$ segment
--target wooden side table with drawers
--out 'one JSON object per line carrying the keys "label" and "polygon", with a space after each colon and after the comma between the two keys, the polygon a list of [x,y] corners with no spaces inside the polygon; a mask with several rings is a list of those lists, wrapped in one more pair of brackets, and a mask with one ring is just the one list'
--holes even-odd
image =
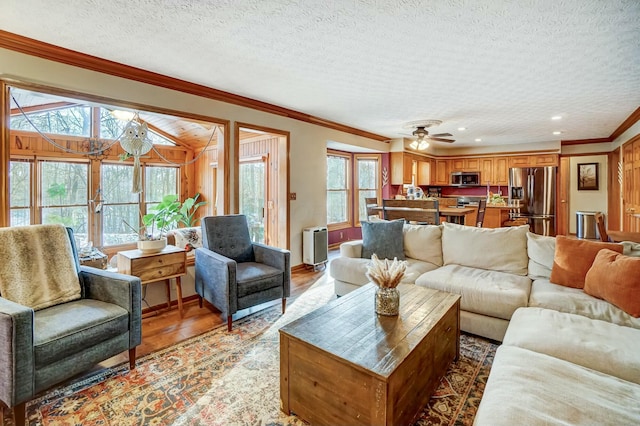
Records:
{"label": "wooden side table with drawers", "polygon": [[183,306],[181,282],[181,277],[186,274],[186,250],[171,245],[167,245],[161,252],[147,254],[137,249],[118,252],[118,272],[139,277],[143,286],[150,283],[165,281],[166,285],[167,301],[167,308],[171,310],[170,280],[175,278],[176,282],[177,296],[177,300],[180,316],[183,317]]}

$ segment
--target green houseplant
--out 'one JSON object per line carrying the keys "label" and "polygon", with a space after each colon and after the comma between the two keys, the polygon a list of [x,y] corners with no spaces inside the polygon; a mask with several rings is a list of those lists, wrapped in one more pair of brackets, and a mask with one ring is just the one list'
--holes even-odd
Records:
{"label": "green houseplant", "polygon": [[198,208],[208,203],[204,201],[197,202],[200,195],[198,192],[194,197],[188,198],[183,202],[179,210],[181,217],[178,222],[182,224],[186,227],[192,227],[196,225],[200,218],[195,218],[195,214]]}
{"label": "green houseplant", "polygon": [[165,195],[160,203],[151,208],[149,213],[141,216],[143,225],[137,232],[132,226],[125,222],[126,225],[137,233],[139,237],[138,242],[138,248],[144,252],[151,253],[161,251],[166,245],[166,232],[175,227],[181,225],[188,227],[194,226],[198,220],[195,216],[197,209],[201,206],[207,204],[204,201],[196,202],[200,195],[198,192],[194,197],[187,198],[182,204],[178,199],[178,196],[174,194]]}

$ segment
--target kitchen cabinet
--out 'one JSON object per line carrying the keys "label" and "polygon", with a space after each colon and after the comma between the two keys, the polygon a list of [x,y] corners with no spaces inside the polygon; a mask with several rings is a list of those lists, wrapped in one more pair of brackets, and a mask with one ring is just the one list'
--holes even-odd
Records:
{"label": "kitchen cabinet", "polygon": [[417,185],[422,186],[427,186],[431,184],[431,161],[427,160],[417,160]]}
{"label": "kitchen cabinet", "polygon": [[493,157],[493,175],[492,184],[497,185],[508,185],[508,177],[509,161],[508,157]]}
{"label": "kitchen cabinet", "polygon": [[395,185],[412,184],[414,171],[413,168],[413,155],[401,152],[390,152],[391,185]]}
{"label": "kitchen cabinet", "polygon": [[392,185],[397,185],[410,184],[426,186],[432,184],[431,165],[431,159],[405,152],[390,152],[390,164],[391,174],[390,181]]}
{"label": "kitchen cabinet", "polygon": [[467,171],[473,171],[475,172],[480,171],[480,158],[459,158],[457,159],[451,159],[451,167],[450,172]]}
{"label": "kitchen cabinet", "polygon": [[525,167],[548,166],[558,166],[559,159],[557,154],[540,154],[536,155],[532,154],[530,155],[522,155],[509,157],[509,167],[513,168],[516,167]]}
{"label": "kitchen cabinet", "polygon": [[494,179],[493,166],[494,161],[493,158],[479,158],[480,164],[480,184],[486,184],[487,182],[492,183]]}
{"label": "kitchen cabinet", "polygon": [[556,154],[546,154],[542,155],[534,155],[533,161],[535,166],[558,166],[559,160],[559,156]]}
{"label": "kitchen cabinet", "polygon": [[432,176],[432,184],[437,185],[450,185],[450,160],[436,159],[434,162],[434,170]]}

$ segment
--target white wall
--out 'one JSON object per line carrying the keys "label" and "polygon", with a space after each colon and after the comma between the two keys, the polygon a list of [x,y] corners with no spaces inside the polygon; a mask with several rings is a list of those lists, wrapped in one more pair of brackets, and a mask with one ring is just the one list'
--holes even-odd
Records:
{"label": "white wall", "polygon": [[[576,211],[599,211],[607,215],[607,201],[608,197],[607,184],[607,177],[608,173],[607,166],[607,155],[598,155],[588,156],[575,156],[570,158],[570,201],[569,208],[570,212],[569,223],[569,232],[575,234],[577,229],[576,220]],[[577,168],[580,163],[599,163],[598,178],[598,190],[584,190],[578,191]]]}

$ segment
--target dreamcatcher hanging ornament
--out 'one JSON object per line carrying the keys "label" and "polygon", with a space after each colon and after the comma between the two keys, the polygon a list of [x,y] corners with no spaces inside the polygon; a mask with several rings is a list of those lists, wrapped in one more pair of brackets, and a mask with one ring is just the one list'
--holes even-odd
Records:
{"label": "dreamcatcher hanging ornament", "polygon": [[126,126],[120,140],[120,144],[125,151],[134,158],[133,180],[132,187],[132,193],[138,193],[142,192],[141,168],[140,161],[140,156],[147,154],[152,149],[153,145],[152,141],[148,137],[148,128],[146,123],[141,123],[137,114]]}

